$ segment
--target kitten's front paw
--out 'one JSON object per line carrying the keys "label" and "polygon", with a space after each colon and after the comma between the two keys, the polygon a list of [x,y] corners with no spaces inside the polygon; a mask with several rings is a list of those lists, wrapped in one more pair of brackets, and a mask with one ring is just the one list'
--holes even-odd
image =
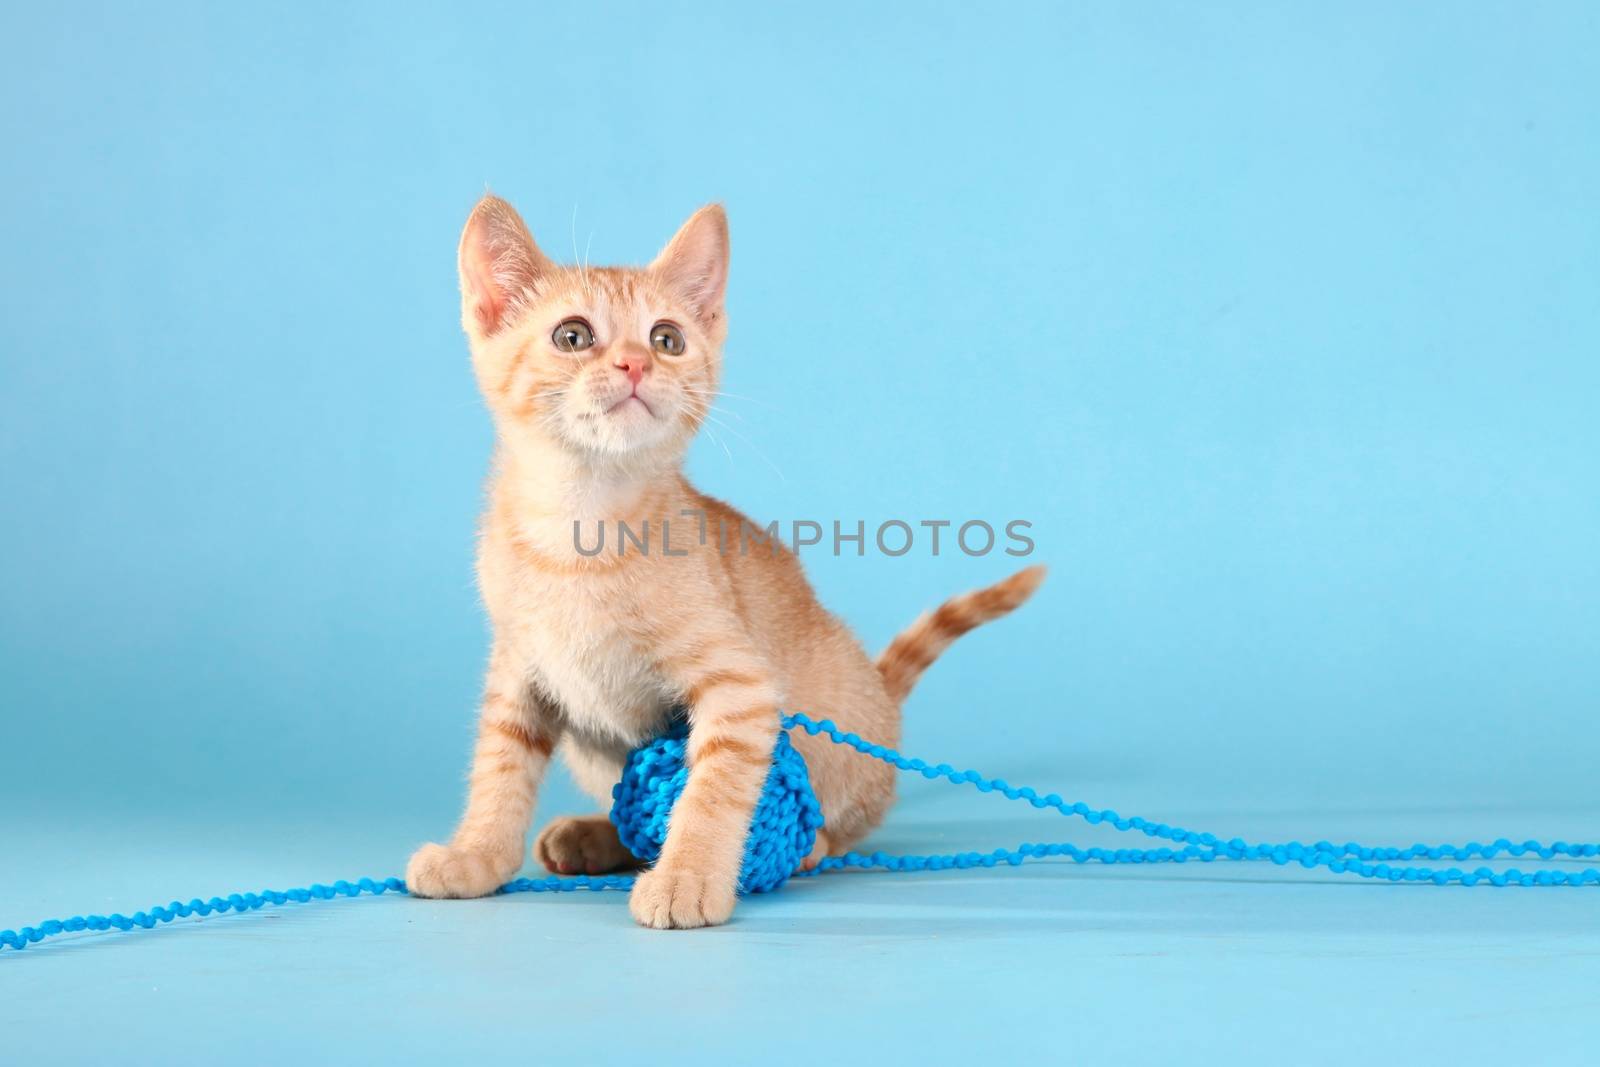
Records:
{"label": "kitten's front paw", "polygon": [[473,898],[487,895],[506,882],[515,869],[515,858],[510,864],[487,853],[451,846],[430,843],[419,848],[410,859],[405,876],[408,892],[414,896],[432,898]]}
{"label": "kitten's front paw", "polygon": [[638,876],[629,897],[630,912],[639,924],[659,929],[683,929],[722,924],[732,915],[736,897],[735,877],[712,878],[678,865],[663,864]]}

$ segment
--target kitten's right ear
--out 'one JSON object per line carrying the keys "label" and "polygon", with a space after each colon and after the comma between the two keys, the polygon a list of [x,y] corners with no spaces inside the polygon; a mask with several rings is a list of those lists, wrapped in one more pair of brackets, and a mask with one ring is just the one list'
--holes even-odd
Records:
{"label": "kitten's right ear", "polygon": [[479,201],[466,222],[459,245],[458,260],[463,309],[463,325],[469,334],[488,336],[505,326],[520,309],[526,292],[537,289],[540,278],[552,269],[552,264],[538,248],[518,213],[506,200],[488,194]]}

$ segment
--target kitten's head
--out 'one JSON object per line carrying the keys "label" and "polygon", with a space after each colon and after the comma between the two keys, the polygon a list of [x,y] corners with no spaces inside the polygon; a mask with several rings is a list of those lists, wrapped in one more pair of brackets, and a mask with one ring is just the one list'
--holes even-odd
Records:
{"label": "kitten's head", "polygon": [[729,254],[727,221],[721,206],[706,206],[691,217],[650,265],[642,268],[602,268],[556,265],[540,251],[517,212],[506,201],[488,195],[475,207],[464,228],[458,255],[463,314],[479,384],[504,439],[553,445],[580,457],[599,460],[679,458],[708,411],[717,387],[725,328],[723,301]]}

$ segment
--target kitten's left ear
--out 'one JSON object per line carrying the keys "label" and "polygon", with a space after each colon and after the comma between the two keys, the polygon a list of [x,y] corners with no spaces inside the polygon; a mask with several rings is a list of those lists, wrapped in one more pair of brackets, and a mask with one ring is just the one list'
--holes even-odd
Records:
{"label": "kitten's left ear", "polygon": [[728,270],[730,249],[727,217],[720,204],[712,204],[698,210],[680,229],[650,266],[649,270],[685,299],[704,327],[710,328],[721,320]]}

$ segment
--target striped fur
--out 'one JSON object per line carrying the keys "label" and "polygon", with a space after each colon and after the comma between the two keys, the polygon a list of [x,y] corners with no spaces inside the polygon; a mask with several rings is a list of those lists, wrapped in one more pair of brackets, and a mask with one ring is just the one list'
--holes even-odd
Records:
{"label": "striped fur", "polygon": [[897,704],[904,701],[923,672],[960,636],[1019,607],[1034,593],[1046,576],[1046,567],[1038,564],[1018,572],[997,584],[951,598],[934,611],[924,614],[891,642],[875,661],[888,693]]}
{"label": "striped fur", "polygon": [[[688,778],[659,860],[636,881],[629,905],[637,921],[652,927],[691,927],[724,922],[732,912],[744,840],[776,740],[781,705],[797,707],[892,746],[899,740],[899,702],[915,678],[955,635],[1018,604],[1039,580],[1034,571],[949,603],[889,646],[880,672],[847,628],[819,605],[796,558],[780,546],[750,552],[678,535],[696,525],[684,512],[703,514],[702,530],[738,530],[750,520],[691,486],[680,472],[685,451],[718,394],[728,253],[726,221],[718,207],[697,212],[650,267],[635,270],[556,266],[540,253],[512,207],[490,196],[470,216],[460,246],[462,316],[476,375],[499,439],[478,554],[479,585],[495,634],[463,817],[449,843],[423,845],[407,867],[407,884],[419,896],[466,897],[489,893],[519,868],[540,782],[553,752],[561,754],[578,784],[606,806],[628,748],[664,730],[675,707],[689,708]],[[809,863],[853,846],[875,827],[893,800],[893,769],[807,735],[798,737],[828,824]],[[612,871],[634,863],[603,815],[551,821],[533,845],[540,864],[560,873]],[[674,552],[584,555],[574,543],[574,522],[587,531],[624,521],[633,531],[673,524]],[[553,327],[573,316],[591,325],[596,344],[579,354],[555,349]],[[654,354],[647,344],[654,322],[678,325],[686,342],[683,352]]]}
{"label": "striped fur", "polygon": [[555,745],[553,710],[520,680],[508,651],[499,646],[492,657],[469,779],[469,805],[449,845],[427,844],[411,858],[405,878],[413,894],[434,897],[473,897],[485,895],[509,879],[521,865],[527,821],[531,819],[535,798]]}

